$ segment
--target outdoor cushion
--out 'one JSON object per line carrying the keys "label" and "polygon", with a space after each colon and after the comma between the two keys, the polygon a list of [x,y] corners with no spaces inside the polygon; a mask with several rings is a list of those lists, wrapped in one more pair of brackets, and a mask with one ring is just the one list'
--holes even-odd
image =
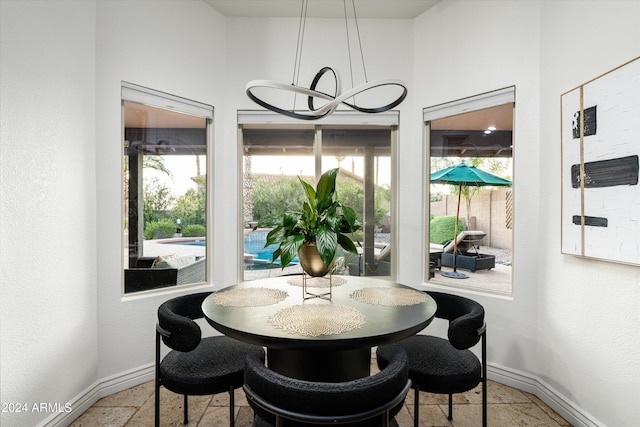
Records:
{"label": "outdoor cushion", "polygon": [[160,261],[156,261],[153,268],[159,268],[157,269],[166,268],[173,268],[175,269],[187,266],[194,263],[196,259],[195,255],[189,254],[190,255],[185,255],[168,258],[164,258]]}

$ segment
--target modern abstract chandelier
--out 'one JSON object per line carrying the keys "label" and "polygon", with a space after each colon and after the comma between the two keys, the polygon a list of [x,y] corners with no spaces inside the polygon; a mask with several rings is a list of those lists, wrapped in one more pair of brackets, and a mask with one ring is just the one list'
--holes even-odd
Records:
{"label": "modern abstract chandelier", "polygon": [[[346,0],[343,0],[345,23],[347,31],[347,44],[349,55],[349,65],[352,78],[352,88],[343,93],[340,74],[331,67],[324,67],[319,70],[313,79],[309,88],[298,85],[308,4],[308,0],[303,0],[301,10],[297,44],[292,83],[290,84],[269,80],[253,80],[246,84],[246,93],[249,98],[259,105],[272,111],[292,118],[304,120],[317,120],[334,112],[341,103],[355,110],[366,113],[380,113],[391,109],[399,105],[407,97],[407,90],[405,84],[400,80],[387,78],[368,81],[358,26],[354,0],[351,0],[365,82],[357,86],[353,86],[353,74]],[[273,90],[284,91],[306,96],[308,110],[295,111],[295,95],[294,104],[291,109],[281,108],[267,102],[262,99],[255,94],[257,88],[265,88]],[[400,97],[385,105],[377,107],[363,107],[356,104],[355,97],[365,92],[377,89],[383,87],[395,87],[401,90]],[[317,90],[319,82],[326,75],[333,78],[335,89],[333,94],[328,93]],[[316,106],[316,99],[326,102],[320,106]]]}

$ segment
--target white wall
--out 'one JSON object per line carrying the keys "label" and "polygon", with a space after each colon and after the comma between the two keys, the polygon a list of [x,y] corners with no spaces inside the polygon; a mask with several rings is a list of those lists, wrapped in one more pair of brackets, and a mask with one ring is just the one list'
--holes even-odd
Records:
{"label": "white wall", "polygon": [[64,406],[96,379],[98,367],[96,260],[95,74],[95,2],[59,1],[2,2],[0,6],[1,122],[0,192],[1,214],[0,226],[1,340],[1,403],[23,403],[27,405],[27,413],[1,412],[0,423],[4,426],[33,426],[53,413],[47,409],[42,412],[33,411],[33,405],[41,403]]}
{"label": "white wall", "polygon": [[[513,299],[476,296],[487,311],[489,360],[495,365],[530,373],[537,372],[535,319],[537,297],[536,266],[538,250],[538,220],[537,201],[540,192],[539,183],[541,174],[538,149],[539,131],[537,127],[539,112],[539,41],[540,15],[538,2],[470,1],[443,1],[415,20],[415,55],[416,95],[418,109],[514,85],[516,89],[516,100],[514,138],[514,220]],[[402,161],[415,161],[417,157]]]}
{"label": "white wall", "polygon": [[516,88],[515,149],[515,198],[514,297],[512,301],[478,297],[487,310],[489,357],[493,370],[503,368],[514,376],[520,373],[535,381],[531,386],[567,408],[572,421],[581,425],[634,426],[640,423],[637,402],[640,397],[640,276],[638,268],[560,255],[560,94],[640,54],[640,1],[571,1],[482,1],[442,1],[415,21],[416,76],[429,76],[416,79],[418,103],[427,106],[515,84]]}
{"label": "white wall", "polygon": [[[97,110],[97,148],[98,224],[98,315],[99,379],[153,363],[155,327],[157,306],[177,293],[194,292],[193,288],[187,290],[169,291],[145,297],[121,297],[122,263],[121,234],[121,123],[120,90],[122,80],[214,106],[215,142],[211,152],[216,173],[214,177],[217,186],[223,164],[220,151],[223,122],[220,118],[224,103],[225,57],[225,23],[220,14],[201,1],[171,1],[153,2],[153,11],[149,1],[97,2],[97,77],[96,88]],[[213,218],[223,215],[223,210],[216,204]]]}
{"label": "white wall", "polygon": [[541,196],[538,227],[540,235],[538,281],[538,318],[537,357],[540,362],[538,374],[544,381],[565,394],[602,424],[609,426],[640,426],[640,411],[637,404],[640,399],[640,268],[560,255],[560,118],[560,95],[640,55],[640,1],[598,1],[582,2],[580,8],[572,1],[541,2],[541,52],[540,129],[539,154],[543,171],[540,175]]}

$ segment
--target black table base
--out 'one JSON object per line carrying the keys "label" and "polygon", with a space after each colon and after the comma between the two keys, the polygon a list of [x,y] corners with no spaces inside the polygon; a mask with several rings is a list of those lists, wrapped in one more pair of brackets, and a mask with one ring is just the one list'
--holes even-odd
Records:
{"label": "black table base", "polygon": [[334,350],[324,351],[320,349],[308,350],[299,350],[267,348],[267,362],[270,369],[288,377],[310,381],[335,382],[343,382],[365,377],[370,375],[371,348],[367,348],[344,350]]}

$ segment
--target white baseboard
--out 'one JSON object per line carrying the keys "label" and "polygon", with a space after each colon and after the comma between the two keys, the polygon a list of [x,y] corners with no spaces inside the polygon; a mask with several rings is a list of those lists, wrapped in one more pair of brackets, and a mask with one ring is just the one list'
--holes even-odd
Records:
{"label": "white baseboard", "polygon": [[487,378],[491,380],[535,395],[575,427],[602,427],[603,424],[555,389],[540,379],[514,369],[491,363],[487,363]]}
{"label": "white baseboard", "polygon": [[87,410],[96,402],[101,398],[127,389],[151,380],[155,379],[155,363],[151,363],[146,365],[111,376],[96,382],[70,401],[72,409],[69,413],[57,413],[44,420],[38,427],[62,427],[67,426]]}
{"label": "white baseboard", "polygon": [[[496,364],[487,363],[487,377],[491,380],[535,395],[548,405],[575,427],[599,427],[603,425],[577,405],[545,382],[526,373]],[[54,414],[38,425],[38,427],[63,427],[68,425],[88,409],[101,398],[127,389],[154,379],[155,371],[155,364],[151,363],[98,381],[86,389],[71,401],[72,411],[68,413],[60,413]]]}

